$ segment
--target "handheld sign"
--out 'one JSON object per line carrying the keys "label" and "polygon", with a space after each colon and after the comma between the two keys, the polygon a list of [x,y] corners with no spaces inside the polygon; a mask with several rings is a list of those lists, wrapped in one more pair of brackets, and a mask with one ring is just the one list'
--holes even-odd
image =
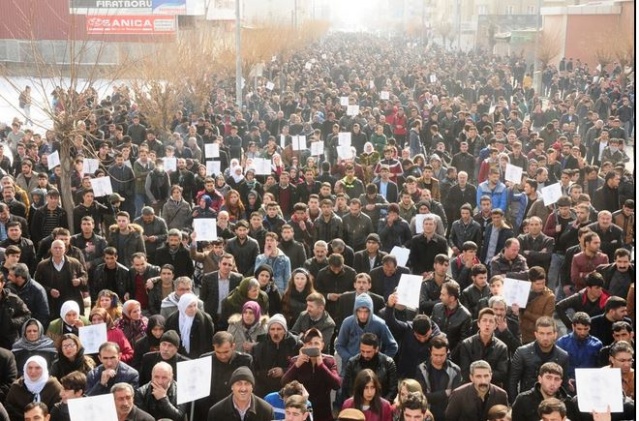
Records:
{"label": "handheld sign", "polygon": [[118,417],[116,409],[115,400],[113,394],[109,393],[107,394],[89,397],[83,397],[67,400],[70,420],[75,421],[97,420],[104,421],[118,421]]}
{"label": "handheld sign", "polygon": [[397,260],[397,265],[406,267],[406,265],[408,261],[410,253],[410,249],[402,247],[396,246],[394,246],[390,253],[391,254],[395,256]]}
{"label": "handheld sign", "polygon": [[521,184],[522,177],[523,173],[523,168],[511,164],[507,164],[506,170],[505,173],[505,180],[508,181],[512,182],[516,184]]}
{"label": "handheld sign", "polygon": [[419,309],[419,304],[420,291],[423,280],[423,277],[418,275],[402,274],[397,288],[397,294],[398,298],[397,303],[413,309]]}
{"label": "handheld sign", "polygon": [[531,285],[530,281],[519,280],[510,278],[505,278],[503,287],[502,294],[509,306],[515,304],[522,308],[526,307],[530,292]]}
{"label": "handheld sign", "polygon": [[103,343],[107,342],[107,327],[105,322],[93,325],[83,326],[79,328],[79,338],[84,348],[86,354],[95,354],[99,352],[99,348]]}
{"label": "handheld sign", "polygon": [[549,206],[557,202],[562,195],[561,187],[560,183],[556,183],[549,186],[547,186],[541,189],[542,198],[545,206]]}
{"label": "handheld sign", "polygon": [[608,404],[612,413],[618,413],[623,412],[623,394],[621,369],[604,367],[605,368],[576,368],[575,373],[576,389],[578,393],[578,404],[580,412],[590,413],[593,411],[602,412],[606,412]]}
{"label": "handheld sign", "polygon": [[197,233],[197,241],[212,241],[217,240],[217,228],[216,219],[212,218],[195,218],[192,223],[194,231]]}
{"label": "handheld sign", "polygon": [[201,399],[210,395],[210,391],[212,371],[212,356],[192,360],[179,362],[177,364],[177,378],[181,379],[177,383],[177,405]]}
{"label": "handheld sign", "polygon": [[51,170],[53,169],[60,164],[59,152],[55,151],[48,156],[48,169]]}

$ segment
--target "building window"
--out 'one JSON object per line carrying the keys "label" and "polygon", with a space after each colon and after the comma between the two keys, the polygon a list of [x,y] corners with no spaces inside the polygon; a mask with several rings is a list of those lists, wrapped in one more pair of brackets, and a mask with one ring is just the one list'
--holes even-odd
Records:
{"label": "building window", "polygon": [[506,15],[514,15],[515,13],[515,6],[511,5],[507,5],[509,6],[506,6]]}

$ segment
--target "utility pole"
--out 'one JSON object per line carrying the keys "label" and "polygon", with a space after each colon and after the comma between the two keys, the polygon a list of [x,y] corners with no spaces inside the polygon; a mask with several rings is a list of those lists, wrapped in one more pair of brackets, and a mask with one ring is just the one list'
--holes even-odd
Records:
{"label": "utility pole", "polygon": [[236,26],[235,30],[236,46],[236,104],[240,110],[242,106],[242,70],[241,47],[241,27],[240,4],[240,0],[236,0]]}
{"label": "utility pole", "polygon": [[539,93],[542,87],[541,78],[540,68],[538,64],[539,50],[540,39],[541,33],[541,12],[542,0],[537,0],[537,7],[536,26],[535,24],[536,32],[535,37],[533,67],[533,85],[535,92]]}

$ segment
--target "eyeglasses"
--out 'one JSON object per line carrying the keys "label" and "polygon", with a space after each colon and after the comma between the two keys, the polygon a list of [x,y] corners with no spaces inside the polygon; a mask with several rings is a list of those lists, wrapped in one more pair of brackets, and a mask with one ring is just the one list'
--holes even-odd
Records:
{"label": "eyeglasses", "polygon": [[70,343],[66,344],[62,344],[62,348],[64,349],[68,349],[77,347],[78,346],[74,343]]}
{"label": "eyeglasses", "polygon": [[630,363],[630,364],[634,363],[634,359],[619,359],[615,357],[612,358],[616,360],[616,361],[623,364],[626,363]]}

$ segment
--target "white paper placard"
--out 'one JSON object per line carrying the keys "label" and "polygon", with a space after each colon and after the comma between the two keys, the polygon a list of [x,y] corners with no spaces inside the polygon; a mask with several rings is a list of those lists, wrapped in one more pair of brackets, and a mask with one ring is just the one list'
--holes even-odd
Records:
{"label": "white paper placard", "polygon": [[101,197],[111,195],[113,192],[110,177],[98,177],[90,180],[92,189],[94,192],[94,197]]}
{"label": "white paper placard", "polygon": [[562,192],[560,183],[556,183],[549,186],[543,187],[541,190],[543,201],[545,206],[549,206],[557,202],[562,195]]}
{"label": "white paper placard", "polygon": [[381,91],[380,94],[380,99],[385,100],[389,100],[390,98],[390,93],[387,91]]}
{"label": "white paper placard", "polygon": [[352,136],[350,132],[342,132],[338,133],[338,145],[341,146],[351,146],[351,144]]}
{"label": "white paper placard", "polygon": [[220,149],[219,144],[215,143],[208,144],[208,143],[204,145],[205,147],[205,156],[207,159],[218,158],[220,157]]}
{"label": "white paper placard", "polygon": [[314,58],[313,58],[309,61],[313,64],[314,64],[318,61]]}
{"label": "white paper placard", "polygon": [[51,170],[53,169],[60,164],[59,152],[55,151],[48,156],[48,169]]}
{"label": "white paper placard", "polygon": [[340,106],[348,106],[349,104],[349,98],[347,97],[340,97]]}
{"label": "white paper placard", "polygon": [[523,172],[523,168],[511,164],[507,164],[505,174],[505,180],[508,181],[512,182],[516,184],[521,184]]}
{"label": "white paper placard", "polygon": [[273,82],[269,81],[268,83],[267,81],[266,88],[267,90],[271,90],[271,91],[273,90],[275,85],[274,84]]}
{"label": "white paper placard", "polygon": [[502,291],[502,295],[505,299],[509,307],[516,303],[521,308],[525,308],[527,304],[528,298],[530,293],[531,283],[530,281],[520,280],[509,278],[505,278]]}
{"label": "white paper placard", "polygon": [[369,83],[369,89],[373,89],[375,88],[375,84],[373,80],[370,80]]}
{"label": "white paper placard", "polygon": [[435,75],[434,73],[430,75],[429,79],[431,83],[436,83],[437,79],[436,73]]}
{"label": "white paper placard", "polygon": [[286,136],[282,134],[280,136],[280,146],[283,150],[286,146]]}
{"label": "white paper placard", "polygon": [[351,116],[355,116],[359,114],[359,105],[348,105],[347,110],[347,115]]}
{"label": "white paper placard", "polygon": [[272,57],[271,61],[274,62],[277,60],[277,56],[272,56]]}
{"label": "white paper placard", "polygon": [[206,397],[210,395],[210,391],[212,371],[212,356],[191,360],[178,362],[176,369],[176,376],[179,380],[177,383],[177,403],[178,405]]}
{"label": "white paper placard", "polygon": [[177,158],[175,157],[165,157],[162,159],[163,161],[164,168],[166,172],[176,171],[177,169]]}
{"label": "white paper placard", "polygon": [[423,222],[427,214],[416,214],[415,217],[415,229],[416,234],[422,234],[423,232]]}
{"label": "white paper placard", "polygon": [[307,149],[306,140],[306,136],[302,135],[298,135],[300,136],[293,136],[292,139],[292,145],[293,151],[300,151],[305,150]]}
{"label": "white paper placard", "polygon": [[353,153],[351,147],[352,146],[337,146],[338,157],[342,159],[352,159],[353,157]]}
{"label": "white paper placard", "polygon": [[254,158],[253,163],[253,164],[255,168],[256,175],[270,175],[272,171],[271,170],[271,162],[269,159],[259,158]]}
{"label": "white paper placard", "polygon": [[418,275],[402,274],[397,288],[397,303],[412,309],[418,309],[419,305],[420,291],[423,280],[423,277]]}
{"label": "white paper placard", "polygon": [[612,413],[618,413],[623,412],[623,394],[621,368],[576,368],[575,373],[576,389],[578,393],[578,405],[580,412],[591,413],[593,410],[599,412],[606,412],[608,404]]}
{"label": "white paper placard", "polygon": [[84,158],[83,163],[83,174],[94,174],[97,169],[99,168],[99,160],[97,159]]}
{"label": "white paper placard", "polygon": [[217,240],[217,227],[215,218],[195,218],[192,223],[194,231],[197,233],[197,241],[210,241]]}
{"label": "white paper placard", "polygon": [[322,59],[325,59],[323,60],[327,59],[327,54],[323,54],[321,55]]}
{"label": "white paper placard", "polygon": [[95,354],[99,352],[99,348],[103,343],[107,342],[107,329],[106,322],[92,325],[79,327],[79,338],[84,348],[85,354]]}
{"label": "white paper placard", "polygon": [[83,397],[67,400],[70,419],[72,421],[85,421],[89,420],[110,421],[117,421],[118,419],[114,396],[110,393],[88,397]]}
{"label": "white paper placard", "polygon": [[324,154],[324,141],[314,141],[313,143],[312,141],[310,145],[311,149],[311,156],[320,156]]}
{"label": "white paper placard", "polygon": [[219,161],[206,161],[207,175],[216,175],[221,174],[221,162]]}
{"label": "white paper placard", "polygon": [[395,256],[397,261],[397,265],[406,267],[406,265],[408,261],[410,253],[410,249],[402,247],[396,246],[394,246],[390,253],[390,254]]}
{"label": "white paper placard", "polygon": [[307,62],[305,65],[305,69],[310,71],[312,68],[312,64],[311,62]]}

